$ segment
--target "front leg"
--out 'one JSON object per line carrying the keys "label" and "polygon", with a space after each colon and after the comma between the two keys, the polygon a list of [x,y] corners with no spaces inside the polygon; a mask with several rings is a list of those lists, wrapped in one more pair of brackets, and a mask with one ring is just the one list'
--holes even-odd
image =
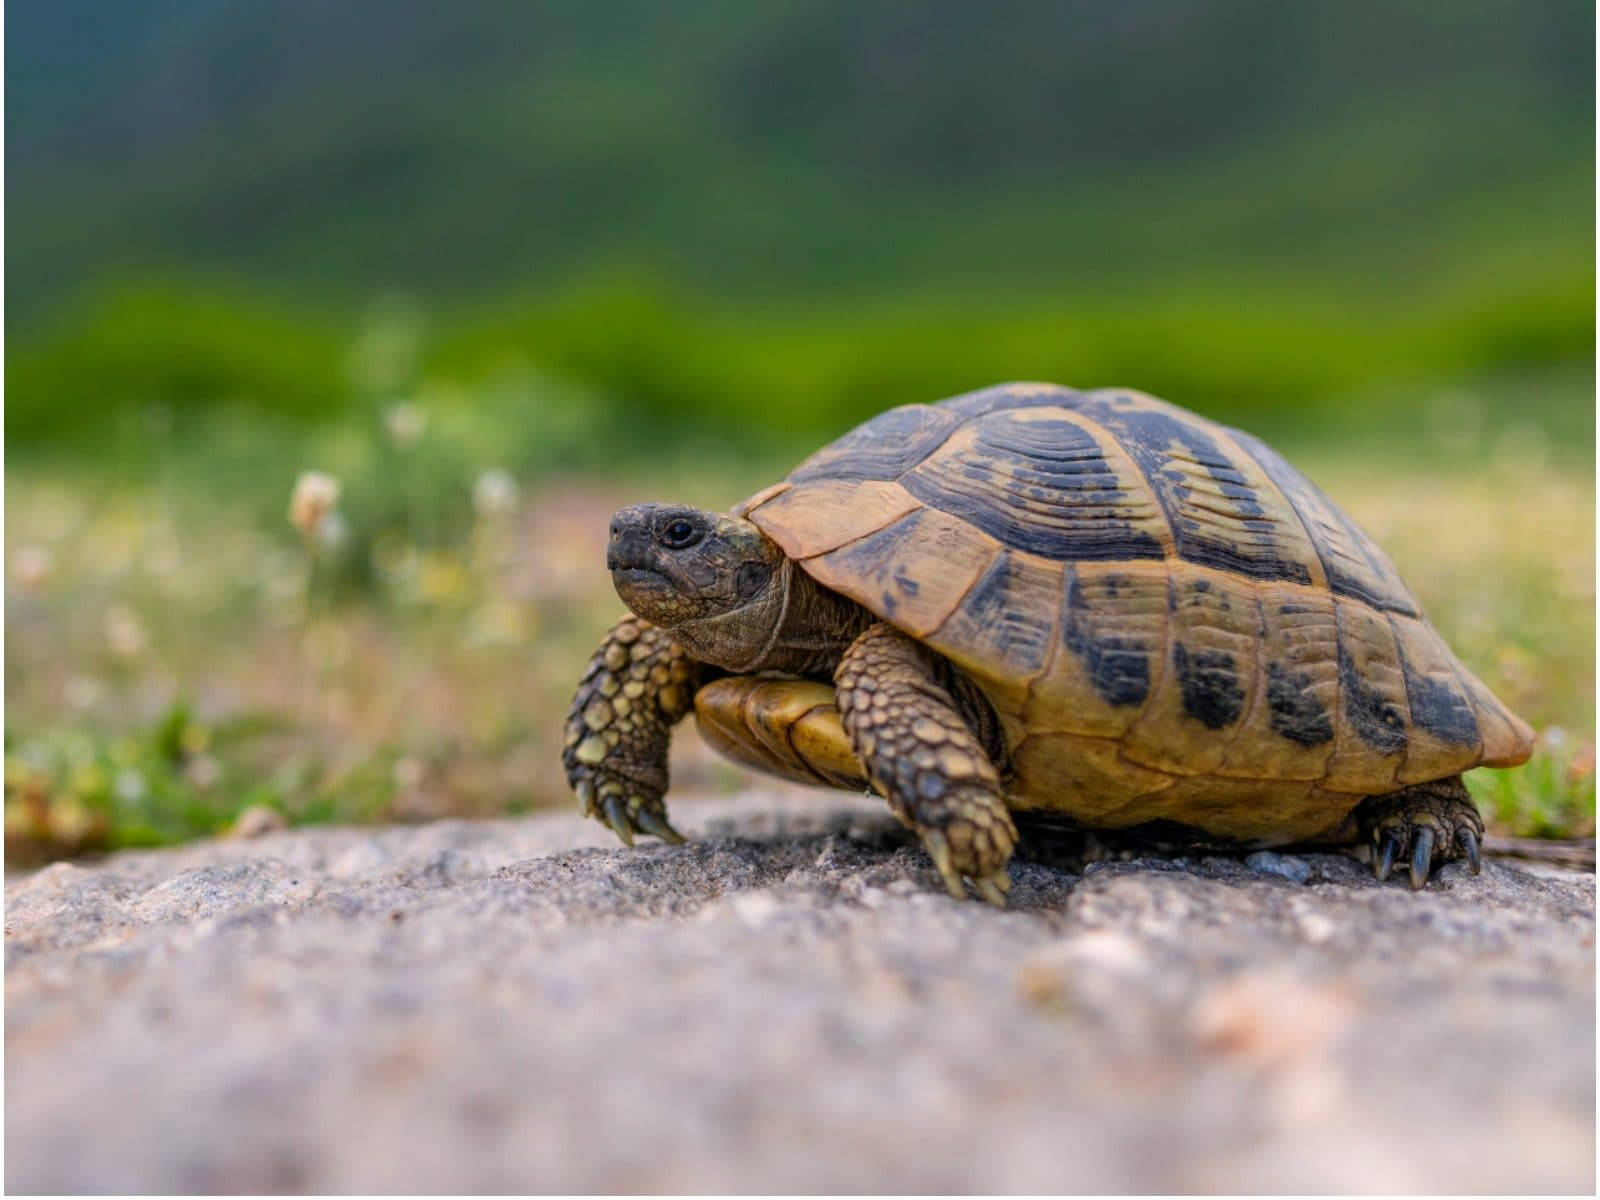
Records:
{"label": "front leg", "polygon": [[565,727],[563,765],[585,815],[601,820],[631,846],[634,833],[651,834],[669,843],[684,840],[668,822],[663,798],[668,786],[668,755],[671,727],[691,710],[701,668],[658,627],[629,614],[612,628],[586,668],[571,704]]}
{"label": "front leg", "polygon": [[1018,833],[1002,801],[999,775],[993,762],[959,712],[949,691],[938,681],[934,657],[924,646],[884,623],[872,625],[846,651],[835,674],[841,721],[875,788],[886,797],[895,816],[918,833],[952,896],[967,898],[963,877],[971,880],[982,898],[1001,907],[1010,884],[1007,868]]}

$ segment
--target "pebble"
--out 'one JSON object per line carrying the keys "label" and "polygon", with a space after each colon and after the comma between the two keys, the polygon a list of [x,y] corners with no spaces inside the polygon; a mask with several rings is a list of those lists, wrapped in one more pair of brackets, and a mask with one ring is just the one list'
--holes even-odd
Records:
{"label": "pebble", "polygon": [[1245,860],[1246,865],[1257,872],[1277,876],[1299,884],[1308,883],[1311,877],[1311,867],[1303,858],[1269,851],[1258,851],[1247,856]]}

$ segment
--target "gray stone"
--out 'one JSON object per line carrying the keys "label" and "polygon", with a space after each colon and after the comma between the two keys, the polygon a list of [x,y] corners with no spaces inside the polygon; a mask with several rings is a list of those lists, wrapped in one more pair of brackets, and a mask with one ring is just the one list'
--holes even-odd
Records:
{"label": "gray stone", "polygon": [[1294,855],[1289,855],[1268,851],[1259,851],[1249,854],[1245,859],[1246,865],[1259,872],[1275,875],[1296,883],[1307,883],[1311,878],[1311,868],[1304,858]]}
{"label": "gray stone", "polygon": [[6,1187],[13,1192],[533,1192],[1594,1191],[1594,879],[1587,874],[1489,861],[1481,878],[1451,864],[1419,895],[1340,856],[1303,855],[1304,882],[1229,858],[1018,862],[1010,911],[947,899],[925,857],[871,800],[787,791],[674,805],[690,845],[621,849],[601,827],[561,813],[513,821],[291,831],[53,867],[7,883]]}

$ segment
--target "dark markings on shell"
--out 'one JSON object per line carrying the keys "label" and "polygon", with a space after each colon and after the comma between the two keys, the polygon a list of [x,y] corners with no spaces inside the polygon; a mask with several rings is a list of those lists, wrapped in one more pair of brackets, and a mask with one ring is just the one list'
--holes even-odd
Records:
{"label": "dark markings on shell", "polygon": [[1334,738],[1334,729],[1331,714],[1311,689],[1312,677],[1306,672],[1290,670],[1277,662],[1267,663],[1267,695],[1272,729],[1280,735],[1305,747],[1325,744]]}
{"label": "dark markings on shell", "polygon": [[903,516],[882,529],[826,555],[827,560],[852,577],[867,581],[878,590],[878,606],[874,609],[890,621],[894,618],[901,597],[916,596],[921,586],[907,571],[905,545],[914,539],[923,514],[917,510]]}
{"label": "dark markings on shell", "polygon": [[1010,552],[1001,552],[967,596],[955,618],[972,626],[971,631],[960,635],[962,645],[981,641],[996,650],[1011,670],[1024,677],[1036,674],[1044,668],[1053,627],[1033,612],[1034,597],[1016,594],[1013,586],[1014,572]]}
{"label": "dark markings on shell", "polygon": [[1468,700],[1448,685],[1432,677],[1416,674],[1405,655],[1401,638],[1397,641],[1413,724],[1441,741],[1466,746],[1476,745],[1480,738],[1477,721]]}
{"label": "dark markings on shell", "polygon": [[1234,723],[1243,711],[1244,695],[1234,657],[1227,652],[1213,649],[1203,649],[1191,652],[1181,643],[1174,643],[1172,654],[1185,712],[1212,730],[1223,728]]}
{"label": "dark markings on shell", "polygon": [[[1362,601],[1372,608],[1417,617],[1417,609],[1398,578],[1363,533],[1320,490],[1266,444],[1243,431],[1231,430],[1231,434],[1296,509],[1323,567],[1331,591]],[[1333,547],[1329,531],[1309,514],[1324,506],[1339,525],[1338,536],[1358,558],[1353,571],[1351,561]]]}
{"label": "dark markings on shell", "polygon": [[[1129,453],[1153,489],[1173,530],[1178,553],[1184,560],[1260,579],[1310,583],[1310,573],[1306,564],[1284,558],[1276,549],[1276,526],[1248,481],[1199,421],[1182,419],[1163,411],[1125,410],[1097,395],[1078,399],[1074,405],[1108,430]],[[1202,469],[1233,510],[1224,520],[1236,528],[1215,525],[1218,516],[1191,502],[1192,491],[1186,473],[1178,467],[1172,447],[1177,447],[1183,458]]]}
{"label": "dark markings on shell", "polygon": [[894,480],[918,464],[942,444],[951,430],[961,423],[962,418],[941,406],[912,405],[888,411],[863,424],[824,448],[800,465],[789,477],[796,483],[818,478]]}
{"label": "dark markings on shell", "polygon": [[1008,546],[1054,561],[1158,559],[1164,556],[1159,541],[1127,520],[1128,495],[1120,489],[1121,481],[1091,434],[1070,420],[1019,420],[1002,411],[985,416],[977,425],[973,445],[963,453],[930,456],[899,480],[903,487],[923,503],[968,522]]}
{"label": "dark markings on shell", "polygon": [[1062,641],[1065,647],[1083,662],[1095,691],[1108,703],[1115,706],[1130,706],[1142,704],[1148,696],[1150,685],[1149,653],[1138,639],[1098,632],[1092,628],[1091,614],[1080,587],[1076,573],[1070,565],[1067,569]]}
{"label": "dark markings on shell", "polygon": [[1061,404],[1073,400],[1077,394],[1069,389],[1053,386],[1044,386],[1029,394],[1018,394],[1011,385],[1003,384],[940,401],[939,406],[966,417],[981,416],[998,410],[1040,407]]}
{"label": "dark markings on shell", "polygon": [[1339,674],[1345,714],[1360,739],[1379,754],[1391,754],[1404,749],[1408,740],[1404,717],[1395,705],[1365,679],[1348,653],[1341,636],[1339,651]]}

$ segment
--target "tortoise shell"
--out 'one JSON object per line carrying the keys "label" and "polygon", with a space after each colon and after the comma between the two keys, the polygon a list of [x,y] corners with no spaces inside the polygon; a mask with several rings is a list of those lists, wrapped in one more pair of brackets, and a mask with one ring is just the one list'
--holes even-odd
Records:
{"label": "tortoise shell", "polygon": [[[1533,733],[1454,657],[1381,550],[1318,489],[1261,441],[1146,395],[1124,390],[1077,391],[1046,384],[1012,384],[882,413],[812,456],[782,481],[736,507],[814,578],[946,656],[979,683],[1001,719],[1012,756],[1007,802],[1016,809],[1057,809],[1094,828],[1174,821],[1221,837],[1281,841],[1327,833],[1363,798],[1483,765],[1512,766],[1529,758]],[[816,708],[809,742],[829,765],[843,762],[841,732]]]}

